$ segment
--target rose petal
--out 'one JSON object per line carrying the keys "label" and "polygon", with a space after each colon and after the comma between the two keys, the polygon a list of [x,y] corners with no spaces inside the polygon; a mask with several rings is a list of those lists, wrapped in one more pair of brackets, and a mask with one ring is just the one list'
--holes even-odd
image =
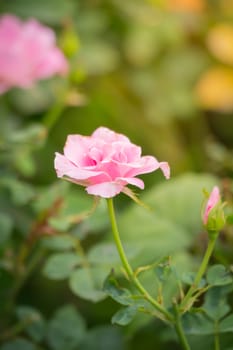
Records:
{"label": "rose petal", "polygon": [[155,157],[151,156],[144,156],[140,158],[138,162],[134,163],[135,162],[129,164],[132,168],[133,169],[129,172],[128,176],[136,176],[136,175],[148,173],[158,169],[160,166],[160,164]]}
{"label": "rose petal", "polygon": [[87,193],[93,195],[99,196],[105,198],[111,198],[120,193],[124,187],[122,184],[113,182],[107,182],[105,183],[97,184],[89,186],[86,189]]}
{"label": "rose petal", "polygon": [[84,136],[78,135],[68,135],[64,148],[64,153],[65,157],[69,159],[71,161],[78,166],[84,166],[83,161],[83,157],[86,153],[88,149],[88,138]]}
{"label": "rose petal", "polygon": [[122,141],[125,142],[130,143],[130,141],[125,135],[121,134],[119,134],[105,127],[99,127],[92,133],[92,137],[101,139],[102,140],[109,143],[110,141],[110,143],[118,141]]}
{"label": "rose petal", "polygon": [[86,180],[92,177],[102,174],[101,170],[100,172],[90,171],[85,169],[79,168],[71,162],[64,156],[58,153],[56,153],[54,164],[56,172],[58,177],[62,177],[65,175],[72,178],[76,180]]}
{"label": "rose petal", "polygon": [[159,165],[160,169],[161,169],[166,179],[169,179],[170,177],[170,168],[168,163],[166,162],[160,162]]}
{"label": "rose petal", "polygon": [[115,179],[118,181],[119,180],[128,184],[129,184],[139,187],[140,189],[144,189],[144,183],[141,179],[135,178],[131,178],[121,177],[123,178],[119,178]]}

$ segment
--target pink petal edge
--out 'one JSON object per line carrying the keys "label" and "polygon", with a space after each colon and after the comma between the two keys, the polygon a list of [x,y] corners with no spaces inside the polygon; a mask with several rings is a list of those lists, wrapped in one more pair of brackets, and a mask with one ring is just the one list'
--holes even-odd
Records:
{"label": "pink petal edge", "polygon": [[107,183],[102,183],[88,186],[86,189],[87,193],[93,195],[99,196],[105,198],[111,198],[120,193],[122,190],[124,186],[121,184],[114,182],[105,182]]}
{"label": "pink petal edge", "polygon": [[168,163],[169,162],[161,162],[160,161],[159,166],[163,173],[166,179],[170,179],[170,167]]}

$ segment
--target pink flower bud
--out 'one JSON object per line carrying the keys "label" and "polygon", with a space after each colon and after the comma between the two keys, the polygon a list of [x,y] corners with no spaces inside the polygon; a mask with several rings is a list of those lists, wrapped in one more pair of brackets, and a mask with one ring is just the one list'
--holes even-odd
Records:
{"label": "pink flower bud", "polygon": [[217,204],[220,200],[220,192],[218,187],[216,186],[215,186],[212,191],[207,202],[204,213],[203,218],[203,222],[205,226],[207,224],[209,215],[211,211]]}
{"label": "pink flower bud", "polygon": [[224,203],[222,203],[219,189],[216,185],[210,194],[206,204],[205,207],[203,215],[203,223],[207,230],[210,236],[215,234],[217,233],[224,227],[225,223],[225,215],[223,209]]}

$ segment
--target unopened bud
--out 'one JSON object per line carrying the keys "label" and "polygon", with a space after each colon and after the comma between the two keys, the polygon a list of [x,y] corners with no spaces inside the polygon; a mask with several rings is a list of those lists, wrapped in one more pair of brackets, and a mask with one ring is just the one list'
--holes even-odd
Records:
{"label": "unopened bud", "polygon": [[224,226],[226,221],[224,211],[223,209],[224,205],[222,202],[219,189],[217,186],[215,186],[209,196],[205,205],[202,217],[204,226],[207,230],[210,237],[217,234]]}

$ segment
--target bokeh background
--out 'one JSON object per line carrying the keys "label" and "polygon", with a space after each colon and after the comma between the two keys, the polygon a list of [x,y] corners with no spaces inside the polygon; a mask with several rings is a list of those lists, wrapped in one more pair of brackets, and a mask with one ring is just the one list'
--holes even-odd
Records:
{"label": "bokeh background", "polygon": [[[85,220],[92,205],[84,190],[56,179],[53,163],[55,150],[61,152],[68,134],[91,134],[98,126],[105,126],[128,136],[132,142],[142,146],[143,153],[153,155],[162,161],[168,161],[171,167],[171,179],[168,183],[159,172],[143,176],[147,189],[138,196],[155,210],[152,215],[123,195],[115,198],[123,241],[131,247],[132,262],[136,265],[145,264],[164,255],[173,254],[178,270],[195,269],[205,247],[206,239],[201,222],[202,189],[210,190],[214,184],[218,184],[231,209],[233,164],[232,150],[233,144],[233,0],[227,0],[30,0],[0,0],[0,15],[13,14],[24,20],[33,17],[56,31],[58,45],[63,51],[69,63],[69,74],[65,77],[56,77],[38,82],[29,89],[13,89],[0,96],[0,202],[1,248],[0,301],[3,317],[1,324],[3,330],[7,329],[5,322],[6,302],[13,288],[15,298],[9,321],[12,325],[30,311],[36,313],[41,322],[36,331],[20,331],[2,337],[2,350],[31,350],[35,349],[68,350],[84,350],[179,349],[173,332],[157,321],[140,316],[130,326],[123,328],[111,325],[111,317],[118,308],[117,304],[108,299],[87,282],[82,267],[73,271],[74,262],[59,275],[57,271],[64,262],[64,254],[71,254],[73,247],[68,237],[75,237],[79,243],[79,254],[83,254],[93,268],[98,287],[112,265],[120,264],[113,248],[105,205],[102,201],[95,213]],[[233,232],[231,225],[232,217],[230,208],[229,224],[221,235],[213,261],[232,265]],[[211,348],[211,337],[203,335],[200,341],[190,334],[190,340],[197,349]],[[38,241],[45,236],[46,253],[37,254]],[[230,346],[233,341],[231,332],[221,340]],[[165,292],[166,299],[174,292],[170,285]],[[148,288],[155,288],[145,277]]]}

